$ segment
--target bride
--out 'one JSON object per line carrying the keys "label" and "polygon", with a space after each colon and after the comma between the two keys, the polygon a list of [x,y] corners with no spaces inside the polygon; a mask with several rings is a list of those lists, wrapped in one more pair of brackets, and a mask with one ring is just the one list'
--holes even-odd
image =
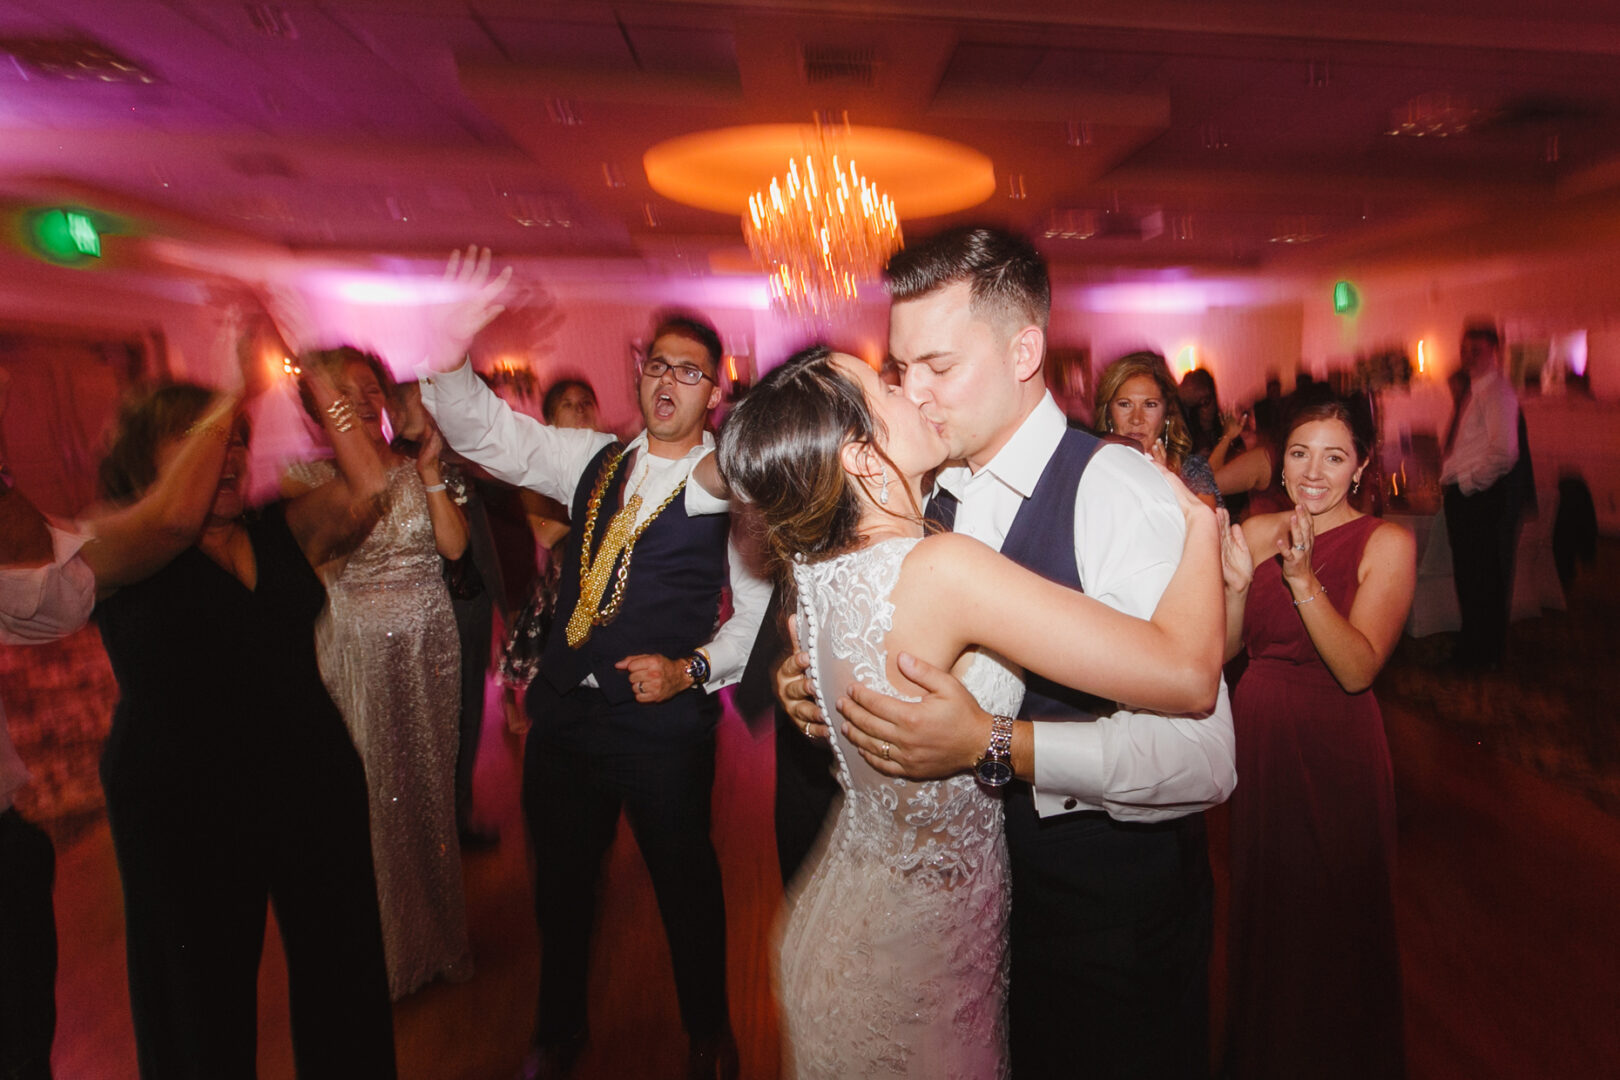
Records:
{"label": "bride", "polygon": [[[853,682],[899,696],[922,692],[896,666],[902,651],[953,672],[989,713],[1014,716],[1024,695],[1020,664],[1070,686],[1149,709],[1183,713],[1208,708],[1215,699],[1223,640],[1216,517],[1167,473],[1188,522],[1184,557],[1150,622],[1136,619],[1022,569],[974,539],[949,533],[927,535],[921,509],[924,479],[945,460],[946,444],[913,404],[859,360],[816,345],[797,354],[764,378],[732,412],[720,438],[718,471],[732,491],[759,507],[770,556],[796,609],[816,697],[824,715]],[[835,731],[836,769],[845,798],[820,858],[796,886],[782,934],[777,975],[789,1077],[998,1077],[1007,1075],[1005,1024],[1008,888],[1001,801],[969,771],[943,781],[916,783],[882,777]],[[707,486],[722,487],[710,458],[693,474]]]}

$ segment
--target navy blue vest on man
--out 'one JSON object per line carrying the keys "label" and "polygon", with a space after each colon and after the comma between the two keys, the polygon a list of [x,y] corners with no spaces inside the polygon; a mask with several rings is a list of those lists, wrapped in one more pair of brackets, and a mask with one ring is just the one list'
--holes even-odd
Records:
{"label": "navy blue vest on man", "polygon": [[[1202,814],[1154,824],[1120,823],[1098,810],[1039,817],[1028,785],[1016,781],[1007,788],[1005,823],[1012,872],[1010,1042],[1014,1074],[1035,1077],[1071,1076],[1076,1067],[1093,1076],[1188,1077],[1207,1072],[1207,962],[1210,928],[1209,872]],[[1075,550],[1076,503],[1080,479],[1104,439],[1068,428],[1008,530],[1001,553],[1049,580],[1083,591]],[[1020,717],[1062,720],[1095,716],[1111,704],[1029,672]],[[958,501],[941,492],[929,505],[928,518],[950,528]]]}
{"label": "navy blue vest on man", "polygon": [[[718,622],[722,591],[728,583],[727,553],[729,514],[687,515],[684,495],[678,495],[647,527],[635,544],[621,602],[616,617],[605,625],[593,627],[590,636],[578,649],[569,646],[563,629],[578,603],[580,592],[580,550],[591,497],[602,469],[623,447],[613,443],[592,460],[580,479],[571,508],[573,527],[563,550],[556,618],[539,673],[558,696],[569,692],[593,674],[603,696],[614,706],[635,702],[627,674],[613,666],[626,656],[651,653],[673,658],[687,658],[712,637]],[[620,467],[605,491],[591,539],[594,559],[613,515],[620,507],[629,463]],[[604,604],[615,585],[610,581]]]}

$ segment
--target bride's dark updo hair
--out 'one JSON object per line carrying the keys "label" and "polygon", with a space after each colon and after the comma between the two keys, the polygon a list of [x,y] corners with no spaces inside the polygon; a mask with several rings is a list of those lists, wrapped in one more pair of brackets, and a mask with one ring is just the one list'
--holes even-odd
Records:
{"label": "bride's dark updo hair", "polygon": [[848,442],[866,443],[899,476],[880,444],[886,433],[869,408],[860,385],[838,370],[833,359],[837,354],[823,343],[799,351],[759,381],[730,413],[719,438],[719,467],[731,489],[760,510],[766,547],[778,575],[786,574],[795,555],[815,562],[858,547],[862,500],[855,485],[865,483],[846,474],[840,452]]}

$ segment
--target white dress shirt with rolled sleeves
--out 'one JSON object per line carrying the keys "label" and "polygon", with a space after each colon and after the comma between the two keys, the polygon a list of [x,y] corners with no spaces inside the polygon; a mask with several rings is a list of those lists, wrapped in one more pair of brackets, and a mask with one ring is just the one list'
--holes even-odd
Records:
{"label": "white dress shirt with rolled sleeves", "polygon": [[[457,452],[506,483],[535,490],[571,508],[580,479],[595,456],[616,439],[613,435],[582,429],[554,428],[513,410],[477,377],[469,363],[445,374],[425,369],[418,371],[423,404],[436,421],[447,443]],[[769,601],[772,586],[750,570],[734,539],[727,545],[732,613],[705,647],[712,670],[704,689],[712,693],[740,680]],[[648,453],[645,431],[628,444],[635,460],[625,481],[626,500],[637,491],[642,495],[642,515],[656,510],[701,459],[715,448],[712,434],[704,432],[702,443],[679,459],[663,459]],[[700,484],[688,482],[681,497],[689,516],[728,513],[730,502],[711,495]],[[594,685],[594,676],[588,676],[585,684]]]}
{"label": "white dress shirt with rolled sleeves", "polygon": [[[1173,717],[1122,708],[1105,716],[1042,720],[1034,723],[1035,805],[1041,817],[1079,810],[1102,810],[1119,820],[1160,822],[1215,806],[1227,798],[1236,784],[1233,727],[1227,689],[1222,679],[1215,709],[1203,717]],[[1130,615],[1149,619],[1179,562],[1185,537],[1185,521],[1172,492],[1146,456],[1124,445],[1099,446],[1079,481],[1074,518],[1075,554],[1085,594]],[[1068,422],[1049,393],[992,461],[974,474],[963,465],[943,469],[936,482],[960,501],[953,529],[982,541],[999,551],[1024,500],[1029,497],[1064,433]]]}

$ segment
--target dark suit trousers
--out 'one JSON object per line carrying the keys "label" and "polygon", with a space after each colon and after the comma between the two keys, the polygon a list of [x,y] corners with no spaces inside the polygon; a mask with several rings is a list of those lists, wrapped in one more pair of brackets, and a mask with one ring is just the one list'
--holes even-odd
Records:
{"label": "dark suit trousers", "polygon": [[493,596],[487,587],[471,600],[452,600],[461,650],[461,683],[458,757],[455,776],[455,805],[458,828],[467,829],[473,805],[473,782],[483,723],[488,669],[493,633]]}
{"label": "dark suit trousers", "polygon": [[564,695],[554,694],[541,676],[531,686],[525,705],[534,721],[524,756],[523,803],[536,865],[535,906],[543,946],[536,1033],[539,1044],[563,1042],[587,1031],[588,962],[602,859],[613,841],[621,809],[625,814],[652,881],[670,949],[682,1020],[689,1037],[708,1038],[729,1026],[726,986],[726,932],[721,874],[710,834],[714,760],[714,726],[720,704],[710,695],[692,689],[659,706],[610,705],[599,691],[580,687]]}
{"label": "dark suit trousers", "polygon": [[775,762],[776,784],[774,803],[774,818],[779,864],[784,887],[793,880],[823,830],[829,810],[840,790],[833,768],[833,753],[827,740],[807,738],[779,706],[775,711]]}
{"label": "dark suit trousers", "polygon": [[1212,889],[1202,814],[1156,824],[1121,823],[1095,811],[1038,819],[1027,786],[1015,783],[1007,801],[1007,830],[1012,871],[1010,1021],[1011,1072],[1022,1080],[1047,1080],[1083,1076],[1091,1080],[1176,1080],[1208,1077],[1208,960],[1212,934]]}
{"label": "dark suit trousers", "polygon": [[1473,495],[1464,495],[1454,484],[1444,487],[1444,509],[1461,621],[1457,657],[1465,663],[1495,665],[1502,661],[1508,627],[1517,548],[1519,509],[1515,474],[1511,472],[1490,487]]}
{"label": "dark suit trousers", "polygon": [[57,943],[52,896],[55,860],[51,841],[44,831],[10,808],[0,813],[0,1080],[38,1080],[50,1077],[50,1058],[56,1018],[54,989],[57,966]]}

